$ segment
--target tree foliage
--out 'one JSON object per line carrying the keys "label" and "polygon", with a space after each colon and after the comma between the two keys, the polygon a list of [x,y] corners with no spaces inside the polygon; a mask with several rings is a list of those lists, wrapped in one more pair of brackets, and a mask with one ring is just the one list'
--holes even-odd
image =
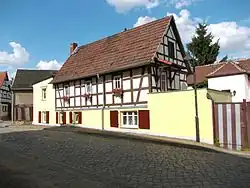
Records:
{"label": "tree foliage", "polygon": [[204,65],[211,64],[215,62],[219,53],[220,46],[219,45],[219,39],[217,42],[213,43],[213,35],[207,31],[207,24],[205,23],[199,23],[197,28],[196,29],[196,33],[193,37],[191,42],[187,44],[188,53],[193,57],[194,61],[195,62],[193,62],[195,66],[200,65]]}

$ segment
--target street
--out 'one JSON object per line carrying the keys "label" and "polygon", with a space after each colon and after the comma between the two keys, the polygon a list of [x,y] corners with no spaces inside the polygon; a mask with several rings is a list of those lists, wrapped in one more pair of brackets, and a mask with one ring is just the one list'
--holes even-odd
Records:
{"label": "street", "polygon": [[32,188],[39,187],[43,188],[58,187],[62,188],[67,187],[77,188],[88,187],[151,187],[224,187],[241,188],[250,186],[250,160],[231,155],[191,149],[170,146],[165,144],[159,144],[128,139],[105,137],[96,135],[80,134],[69,132],[65,132],[45,130],[36,130],[38,131],[4,133],[0,134],[0,188],[16,187],[21,188],[28,187]]}

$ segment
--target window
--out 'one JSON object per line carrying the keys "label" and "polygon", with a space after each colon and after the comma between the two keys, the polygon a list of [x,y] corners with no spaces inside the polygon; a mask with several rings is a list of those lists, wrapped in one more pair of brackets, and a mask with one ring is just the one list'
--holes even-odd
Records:
{"label": "window", "polygon": [[2,112],[7,112],[8,109],[7,106],[2,106]]}
{"label": "window", "polygon": [[66,84],[66,86],[64,86],[65,94],[65,96],[69,96],[69,88]]}
{"label": "window", "polygon": [[73,115],[73,122],[77,124],[79,123],[79,113],[78,112],[74,112]]}
{"label": "window", "polygon": [[133,111],[129,111],[131,112],[123,112],[122,115],[122,126],[128,128],[138,128],[138,116],[137,112]]}
{"label": "window", "polygon": [[168,56],[173,59],[175,58],[174,44],[173,42],[169,41],[168,42]]}
{"label": "window", "polygon": [[46,88],[42,88],[42,100],[46,100]]}
{"label": "window", "polygon": [[42,114],[42,123],[46,123],[47,121],[46,122],[47,118],[46,113],[47,115],[46,111],[43,111]]}
{"label": "window", "polygon": [[114,88],[117,89],[121,89],[121,78],[119,76],[115,76],[117,77],[114,77]]}
{"label": "window", "polygon": [[88,82],[86,82],[85,87],[86,94],[87,93],[92,93],[92,86],[90,81]]}
{"label": "window", "polygon": [[166,72],[162,72],[161,77],[161,91],[166,91],[167,89],[167,81]]}
{"label": "window", "polygon": [[60,112],[59,117],[59,123],[62,124],[63,124],[63,114],[64,116],[63,112]]}

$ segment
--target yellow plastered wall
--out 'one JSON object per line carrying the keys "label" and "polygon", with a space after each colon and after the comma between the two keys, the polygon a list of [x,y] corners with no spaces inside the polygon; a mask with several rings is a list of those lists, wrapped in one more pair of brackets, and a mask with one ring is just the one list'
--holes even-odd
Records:
{"label": "yellow plastered wall", "polygon": [[[49,124],[54,125],[56,124],[56,120],[55,103],[55,91],[53,87],[53,84],[48,84],[52,81],[52,77],[47,79],[33,85],[33,124],[37,124],[38,122],[38,112],[41,111],[49,111]],[[46,87],[46,100],[43,100],[42,97],[42,88],[43,88]]]}
{"label": "yellow plastered wall", "polygon": [[[114,109],[108,109],[104,110],[104,127],[106,130],[110,129],[114,130],[118,130],[119,132],[119,129],[125,130],[123,131],[130,130],[128,129],[121,128],[122,121],[121,117],[122,119],[122,112],[127,111],[125,112],[132,111],[136,111],[138,112],[140,110],[144,110],[147,108],[143,108],[137,107],[139,108],[130,108],[118,109],[120,108]],[[110,111],[118,111],[118,128],[114,128],[110,127]],[[148,131],[149,133],[149,130],[142,130],[138,129],[134,129],[132,130],[137,130],[139,133],[140,131],[143,132]]]}
{"label": "yellow plastered wall", "polygon": [[[97,109],[93,110],[87,109],[89,110],[80,110],[82,113],[82,124],[78,126],[84,127],[98,129],[102,129],[102,109]],[[112,109],[104,109],[103,113],[104,115],[104,128],[105,130],[112,129],[117,130],[117,128],[111,128],[110,125],[110,111],[114,111],[112,110],[118,111],[118,116],[119,128],[121,125],[121,116],[123,111],[137,111],[146,108],[129,108],[123,109],[116,108]],[[67,116],[66,122],[69,123],[69,112],[66,112],[66,116]],[[74,111],[75,110],[71,111],[74,112]]]}
{"label": "yellow plastered wall", "polygon": [[101,129],[102,123],[102,113],[100,109],[96,110],[83,110],[82,113],[82,124],[90,128]]}
{"label": "yellow plastered wall", "polygon": [[[189,90],[187,91],[182,91],[163,93],[153,94],[149,94],[148,107],[150,111],[150,132],[156,134],[171,137],[186,139],[195,140],[196,136],[195,121],[195,113],[194,90]],[[207,97],[207,89],[199,89],[198,92],[198,109],[199,113],[200,133],[200,138],[201,142],[213,144],[213,127],[212,106],[212,102]]]}

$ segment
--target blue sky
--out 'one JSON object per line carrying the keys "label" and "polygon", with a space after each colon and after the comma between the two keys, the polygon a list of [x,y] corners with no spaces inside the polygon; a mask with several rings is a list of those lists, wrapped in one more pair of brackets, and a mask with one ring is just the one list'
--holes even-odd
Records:
{"label": "blue sky", "polygon": [[195,27],[199,20],[206,20],[209,25],[209,30],[214,34],[215,39],[220,38],[221,48],[221,52],[220,57],[226,54],[233,58],[250,57],[250,15],[249,10],[250,4],[249,0],[241,0],[240,2],[233,0],[90,0],[31,0],[19,1],[15,0],[1,0],[0,11],[0,70],[8,70],[12,75],[17,68],[37,68],[41,69],[54,68],[59,68],[69,55],[69,46],[71,42],[76,42],[81,45],[121,31],[125,28],[130,28],[165,16],[168,14],[174,14],[178,28],[184,43],[189,42],[195,30]]}

